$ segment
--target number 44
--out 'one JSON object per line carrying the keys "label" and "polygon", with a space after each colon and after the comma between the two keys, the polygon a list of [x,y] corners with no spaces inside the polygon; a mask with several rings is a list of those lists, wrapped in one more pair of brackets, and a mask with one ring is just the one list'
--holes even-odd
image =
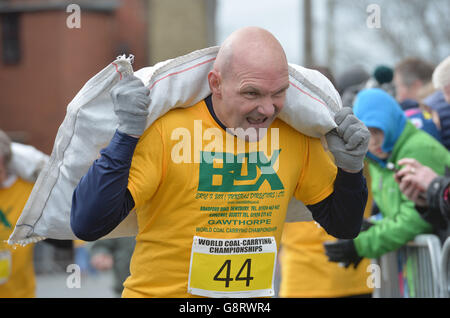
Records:
{"label": "number 44", "polygon": [[[254,279],[255,278],[251,276],[251,259],[246,259],[234,279],[231,276],[231,260],[226,260],[215,275],[213,279],[213,280],[218,281],[224,281],[225,283],[225,287],[228,288],[230,284],[230,282],[234,280],[237,281],[246,281],[246,287],[249,287],[250,283],[250,281]],[[245,268],[246,270],[246,275],[245,277],[241,277],[241,276],[243,272]],[[221,274],[225,271],[226,271],[224,275]]]}

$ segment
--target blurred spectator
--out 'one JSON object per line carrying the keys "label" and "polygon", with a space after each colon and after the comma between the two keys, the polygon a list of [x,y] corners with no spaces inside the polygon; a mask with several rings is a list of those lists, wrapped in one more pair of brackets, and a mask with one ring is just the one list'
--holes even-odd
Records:
{"label": "blurred spectator", "polygon": [[382,89],[392,96],[395,96],[395,88],[392,82],[394,74],[392,68],[384,65],[380,65],[376,67],[371,75],[361,68],[352,68],[342,74],[337,82],[342,91],[341,94],[342,101],[344,106],[352,106],[358,92],[367,88],[378,88]]}
{"label": "blurred spectator", "polygon": [[[363,259],[359,265],[350,267],[329,261],[325,253],[324,242],[335,242],[335,238],[329,234],[315,222],[297,222],[295,223],[285,223],[282,238],[282,244],[279,257],[280,262],[281,278],[279,296],[285,298],[335,298],[340,297],[363,298],[371,298],[373,290],[367,286],[368,275],[367,266],[371,263],[369,259]],[[365,219],[371,216],[372,205],[372,196],[369,188],[369,195],[364,214]],[[366,165],[363,172],[369,185],[370,179]],[[296,207],[293,205],[288,208]]]}
{"label": "blurred spectator", "polygon": [[97,274],[97,270],[91,265],[90,259],[89,246],[88,242],[87,242],[80,240],[74,240],[73,242],[74,256],[74,260],[77,265],[79,265],[82,275],[93,275]]}
{"label": "blurred spectator", "polygon": [[68,265],[73,264],[75,260],[74,255],[73,241],[69,240],[46,239],[36,243],[34,249],[34,267],[36,275],[46,274],[65,273]]}
{"label": "blurred spectator", "polygon": [[410,121],[418,128],[423,130],[432,136],[440,142],[442,141],[440,132],[433,120],[432,115],[422,107],[417,101],[410,99],[406,99],[400,103],[401,108],[404,110],[405,114]]}
{"label": "blurred spectator", "polygon": [[358,94],[354,107],[354,113],[369,129],[371,133],[368,154],[372,195],[382,215],[382,219],[374,221],[370,228],[360,233],[355,240],[340,240],[326,246],[327,254],[332,261],[358,263],[362,257],[377,258],[388,252],[393,251],[402,246],[419,234],[431,232],[432,226],[422,218],[414,207],[414,203],[404,197],[394,177],[394,171],[390,170],[388,164],[395,164],[402,158],[411,157],[433,168],[436,172],[443,174],[446,165],[450,165],[450,153],[438,142],[428,134],[418,129],[410,122],[396,101],[385,92],[379,89],[367,89]]}
{"label": "blurred spectator", "polygon": [[[442,142],[449,151],[450,149],[450,109],[449,96],[445,97],[450,93],[450,57],[448,57],[438,65],[433,73],[433,84],[437,90],[437,91],[424,99],[423,102],[437,113],[438,120],[437,125],[440,131]],[[444,93],[446,89],[447,93]]]}
{"label": "blurred spectator", "polygon": [[35,297],[35,277],[33,263],[33,250],[34,244],[29,244],[25,246],[10,247],[7,243],[8,240],[32,190],[33,184],[11,173],[8,167],[12,157],[11,142],[9,138],[4,132],[0,130],[0,298],[12,297],[14,298]]}
{"label": "blurred spectator", "polygon": [[404,167],[395,174],[395,178],[403,194],[415,203],[417,210],[424,219],[432,225],[436,233],[440,238],[443,243],[446,239],[450,234],[450,198],[449,194],[450,186],[450,177],[447,170],[445,176],[440,176],[430,168],[421,164],[417,160],[410,158],[405,158],[398,161],[398,165]]}
{"label": "blurred spectator", "polygon": [[440,132],[441,139],[444,146],[450,151],[450,104],[446,102],[444,97],[443,92],[438,90],[431,95],[427,97],[423,100],[424,104],[434,111],[437,115],[437,121],[435,118],[434,121]]}
{"label": "blurred spectator", "polygon": [[364,83],[369,79],[370,75],[363,67],[359,65],[354,66],[350,67],[336,77],[335,80],[337,84],[337,89],[341,97],[345,90],[350,87]]}
{"label": "blurred spectator", "polygon": [[123,237],[121,238],[105,239],[96,241],[92,243],[89,243],[89,248],[91,260],[91,265],[96,269],[100,271],[106,271],[112,269],[114,276],[114,282],[113,289],[117,296],[120,297],[123,290],[123,283],[130,274],[130,269],[129,271],[131,257],[133,253],[135,245],[135,237]]}
{"label": "blurred spectator", "polygon": [[380,65],[375,68],[372,76],[367,82],[364,88],[380,88],[385,91],[390,95],[395,97],[395,87],[392,81],[394,73],[392,68],[384,65]]}
{"label": "blurred spectator", "polygon": [[394,77],[393,82],[395,86],[396,98],[399,103],[407,99],[419,100],[419,91],[430,82],[433,74],[434,66],[427,62],[419,58],[414,57],[410,57],[399,62],[394,69]]}
{"label": "blurred spectator", "polygon": [[425,98],[431,95],[436,92],[436,90],[432,82],[429,82],[429,83],[423,86],[419,90],[417,95],[418,101],[422,103]]}
{"label": "blurred spectator", "polygon": [[[369,274],[366,270],[371,261],[366,258],[358,268],[344,268],[335,263],[328,261],[324,251],[323,243],[335,239],[315,222],[305,222],[285,223],[283,231],[280,259],[281,279],[279,297],[371,297],[372,289],[368,287],[366,282]],[[331,72],[327,67],[311,67],[321,72],[335,85],[335,81]],[[364,217],[370,217],[372,202],[370,191]],[[370,179],[368,175],[367,167],[364,167],[364,174],[368,183]],[[288,209],[298,208],[296,204],[290,204]]]}
{"label": "blurred spectator", "polygon": [[350,106],[353,104],[353,100],[356,95],[363,87],[367,81],[370,77],[370,75],[363,67],[359,66],[353,66],[344,71],[343,73],[336,77],[336,87],[338,91],[341,96],[342,100],[344,106]]}
{"label": "blurred spectator", "polygon": [[437,125],[440,131],[442,142],[449,151],[450,149],[450,108],[449,97],[450,91],[450,57],[448,57],[437,66],[433,74],[433,84],[437,90],[431,95],[425,98],[423,102],[437,113],[438,117],[438,121]]}
{"label": "blurred spectator", "polygon": [[441,62],[436,68],[432,76],[433,82],[434,87],[439,90],[442,90],[445,99],[447,103],[450,103],[450,56],[449,56]]}

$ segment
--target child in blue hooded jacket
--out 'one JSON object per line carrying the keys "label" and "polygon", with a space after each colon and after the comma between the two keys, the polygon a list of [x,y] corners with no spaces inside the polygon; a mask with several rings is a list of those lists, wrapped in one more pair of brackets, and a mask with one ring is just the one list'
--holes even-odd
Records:
{"label": "child in blue hooded jacket", "polygon": [[407,118],[400,106],[395,99],[380,89],[367,89],[360,92],[357,96],[353,107],[354,113],[368,128],[371,134],[367,156],[371,180],[371,187],[373,198],[382,214],[383,218],[375,222],[353,240],[339,240],[335,242],[325,244],[326,252],[330,261],[343,262],[347,266],[353,263],[356,268],[362,257],[371,258],[377,258],[384,254],[399,248],[419,234],[431,232],[432,226],[421,217],[414,207],[414,202],[410,201],[401,192],[394,178],[395,171],[387,168],[391,166],[398,168],[397,162],[403,158],[413,158],[432,169],[440,175],[444,174],[445,166],[450,166],[450,154],[445,147],[424,131],[416,128]]}

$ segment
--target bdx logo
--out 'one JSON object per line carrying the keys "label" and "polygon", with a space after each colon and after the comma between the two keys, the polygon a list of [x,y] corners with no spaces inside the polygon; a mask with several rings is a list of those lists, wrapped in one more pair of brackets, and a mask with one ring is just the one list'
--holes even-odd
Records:
{"label": "bdx logo", "polygon": [[262,184],[267,181],[272,190],[283,190],[284,187],[274,168],[281,149],[274,151],[270,160],[269,160],[262,151],[257,152],[243,153],[236,155],[229,153],[221,153],[201,152],[201,158],[209,157],[213,157],[220,160],[203,160],[200,162],[198,191],[215,192],[239,192],[258,191]]}

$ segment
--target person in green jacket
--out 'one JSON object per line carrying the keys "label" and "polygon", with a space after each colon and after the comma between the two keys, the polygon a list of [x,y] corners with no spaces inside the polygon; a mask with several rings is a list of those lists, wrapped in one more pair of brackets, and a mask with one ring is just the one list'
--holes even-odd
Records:
{"label": "person in green jacket", "polygon": [[353,107],[354,113],[368,128],[371,133],[368,152],[366,158],[369,168],[371,179],[371,189],[373,198],[381,213],[382,218],[366,226],[354,240],[341,240],[325,243],[325,251],[330,261],[343,263],[347,267],[352,264],[356,268],[362,258],[378,258],[384,254],[400,248],[419,234],[432,232],[432,226],[422,218],[416,209],[414,203],[403,194],[395,180],[395,171],[400,168],[397,162],[403,158],[413,158],[422,164],[428,166],[438,174],[443,175],[446,165],[450,167],[450,152],[431,136],[422,130],[416,128],[407,118],[395,99],[380,89],[367,89],[360,92],[357,96]]}

